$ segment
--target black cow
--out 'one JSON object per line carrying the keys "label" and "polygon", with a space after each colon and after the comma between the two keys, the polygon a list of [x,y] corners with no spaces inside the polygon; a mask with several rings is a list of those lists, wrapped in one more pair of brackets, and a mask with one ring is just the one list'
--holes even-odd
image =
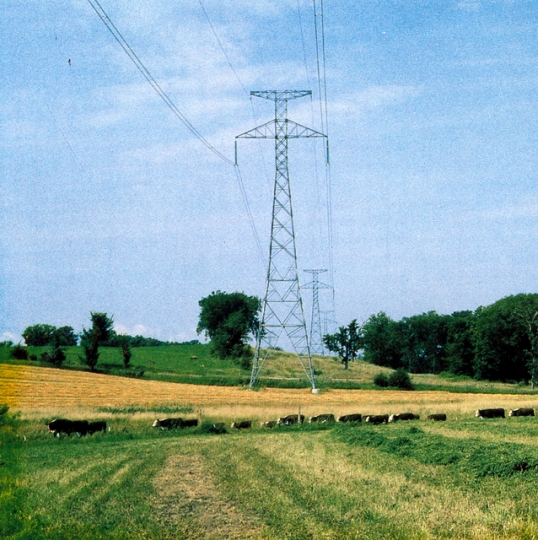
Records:
{"label": "black cow", "polygon": [[534,409],[530,408],[520,408],[512,410],[509,411],[509,416],[511,417],[526,416],[535,416],[535,414]]}
{"label": "black cow", "polygon": [[384,415],[366,415],[365,418],[365,422],[374,424],[375,425],[388,422],[389,417],[388,413]]}
{"label": "black cow", "polygon": [[487,418],[505,418],[505,410],[502,408],[492,408],[490,409],[481,409],[477,410],[475,416],[482,419]]}
{"label": "black cow", "polygon": [[400,414],[391,414],[388,420],[388,422],[404,421],[411,420],[419,420],[421,416],[410,413],[402,413]]}
{"label": "black cow", "polygon": [[167,429],[172,429],[174,428],[183,427],[184,423],[183,418],[166,418],[162,419],[156,419],[151,427],[157,427],[162,430]]}
{"label": "black cow", "polygon": [[266,422],[261,422],[261,427],[272,428],[276,426],[277,425],[277,421],[268,421]]}
{"label": "black cow", "polygon": [[302,415],[298,416],[300,415],[294,414],[296,415],[289,415],[285,417],[283,417],[278,420],[278,424],[281,425],[288,425],[286,426],[292,425],[298,423],[303,423],[306,416]]}
{"label": "black cow", "polygon": [[78,420],[74,421],[65,419],[56,419],[46,424],[50,432],[56,437],[60,437],[61,433],[66,433],[69,437],[72,433],[76,433],[80,436],[86,435],[88,433],[89,425],[88,421],[84,420]]}
{"label": "black cow", "polygon": [[349,422],[361,422],[362,420],[362,415],[360,414],[348,414],[350,415],[345,415],[338,418],[338,422],[344,422],[342,423]]}
{"label": "black cow", "polygon": [[311,417],[309,421],[311,423],[330,423],[335,422],[335,418],[333,414],[322,414],[320,415]]}
{"label": "black cow", "polygon": [[239,429],[250,429],[252,426],[252,421],[250,420],[245,420],[247,421],[233,422],[231,425],[232,428]]}
{"label": "black cow", "polygon": [[198,426],[198,419],[185,419],[180,427],[185,428],[190,427],[194,427]]}
{"label": "black cow", "polygon": [[447,415],[443,413],[435,413],[427,416],[426,420],[439,421],[446,421],[447,417]]}
{"label": "black cow", "polygon": [[89,422],[88,426],[88,430],[87,432],[91,435],[94,433],[101,431],[106,431],[107,427],[106,421],[96,421],[94,422]]}

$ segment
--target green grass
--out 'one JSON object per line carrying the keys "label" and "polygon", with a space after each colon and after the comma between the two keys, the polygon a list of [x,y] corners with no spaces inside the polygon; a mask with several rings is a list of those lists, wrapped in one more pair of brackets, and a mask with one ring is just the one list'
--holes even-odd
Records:
{"label": "green grass", "polygon": [[[131,369],[125,370],[121,353],[118,348],[101,347],[97,372],[115,375],[137,377],[143,372],[143,378],[147,379],[171,382],[225,386],[244,386],[249,384],[250,371],[242,369],[238,364],[228,360],[221,360],[211,355],[209,345],[182,346],[141,347],[132,349]],[[331,357],[315,356],[313,360],[317,375],[316,382],[319,389],[380,389],[373,384],[373,377],[380,372],[390,374],[392,370],[369,364],[362,361],[351,362],[349,370],[345,371],[341,363]],[[411,377],[416,390],[439,390],[464,393],[515,394],[538,394],[538,389],[534,390],[527,386],[479,381],[460,376],[420,374],[412,374]],[[261,386],[280,388],[306,388],[310,385],[296,357],[290,353],[282,352],[267,362],[259,380]],[[27,347],[29,354],[39,359],[20,361],[9,358],[10,348],[0,346],[0,363],[27,364],[46,367],[51,365],[39,361],[40,355],[47,347]],[[81,347],[70,347],[66,349],[67,358],[61,369],[88,370],[82,359],[83,353]]]}
{"label": "green grass", "polygon": [[[461,538],[536,538],[538,534],[538,509],[535,504],[538,475],[538,446],[534,419],[464,422],[450,421],[439,425],[420,422],[392,424],[373,427],[366,425],[304,426],[212,434],[203,434],[204,428],[164,432],[145,427],[133,417],[124,421],[123,428],[85,438],[52,438],[41,426],[19,420],[18,430],[4,430],[1,450],[17,456],[4,483],[0,503],[1,538],[254,538],[285,539],[366,538],[370,539]],[[529,439],[524,443],[512,443],[513,436]],[[480,432],[475,438],[467,435],[473,426]]]}

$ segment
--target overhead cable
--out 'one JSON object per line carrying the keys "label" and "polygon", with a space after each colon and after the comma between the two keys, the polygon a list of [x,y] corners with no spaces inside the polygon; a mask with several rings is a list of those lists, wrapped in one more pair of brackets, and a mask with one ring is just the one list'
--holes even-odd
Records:
{"label": "overhead cable", "polygon": [[154,78],[111,20],[105,11],[97,0],[88,0],[88,2],[133,63],[159,96],[181,122],[187,127],[189,131],[207,147],[212,152],[224,161],[233,166],[234,162],[225,156],[207,141],[179,109]]}

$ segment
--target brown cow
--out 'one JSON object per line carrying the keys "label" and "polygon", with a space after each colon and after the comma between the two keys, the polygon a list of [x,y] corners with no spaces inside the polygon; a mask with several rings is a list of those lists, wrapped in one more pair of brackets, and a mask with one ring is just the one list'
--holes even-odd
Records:
{"label": "brown cow", "polygon": [[435,413],[427,416],[426,420],[439,421],[446,421],[447,417],[447,415],[443,413]]}
{"label": "brown cow", "polygon": [[404,421],[409,420],[419,420],[421,416],[410,413],[402,413],[400,414],[391,414],[388,420],[388,422]]}
{"label": "brown cow", "polygon": [[502,408],[491,408],[489,409],[481,409],[477,410],[475,416],[482,419],[487,418],[505,418],[505,410]]}
{"label": "brown cow", "polygon": [[341,416],[338,418],[338,422],[344,422],[342,423],[349,422],[361,422],[362,420],[362,415],[360,414],[350,414],[348,415]]}
{"label": "brown cow", "polygon": [[305,418],[305,416],[301,414],[300,416],[296,414],[292,415],[289,415],[285,417],[283,417],[278,420],[278,424],[281,425],[288,425],[286,426],[292,425],[298,423],[303,423]]}
{"label": "brown cow", "polygon": [[535,414],[534,409],[530,408],[520,408],[512,410],[509,411],[509,415],[510,417],[529,416],[535,416]]}
{"label": "brown cow", "polygon": [[365,422],[367,423],[371,423],[375,425],[388,422],[389,417],[388,413],[384,415],[365,415]]}
{"label": "brown cow", "polygon": [[252,426],[252,422],[251,420],[247,420],[245,421],[237,422],[233,422],[231,425],[232,428],[239,429],[250,429]]}
{"label": "brown cow", "polygon": [[311,417],[309,421],[311,423],[330,423],[335,422],[335,418],[333,414],[322,414],[320,415]]}

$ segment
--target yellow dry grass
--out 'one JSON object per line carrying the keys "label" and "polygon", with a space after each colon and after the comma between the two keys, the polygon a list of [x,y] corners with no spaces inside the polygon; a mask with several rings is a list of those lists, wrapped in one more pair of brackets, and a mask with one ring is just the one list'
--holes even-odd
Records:
{"label": "yellow dry grass", "polygon": [[247,418],[267,420],[299,411],[308,416],[324,413],[339,415],[352,413],[373,414],[409,411],[424,415],[434,412],[444,412],[452,416],[472,416],[477,408],[494,407],[512,408],[519,407],[538,407],[538,397],[526,395],[488,394],[467,394],[438,391],[344,390],[328,390],[314,396],[308,389],[277,389],[265,388],[258,391],[250,391],[246,388],[194,385],[142,380],[85,372],[26,366],[0,364],[0,400],[27,417],[49,416],[69,413],[74,417],[102,407],[150,407],[169,405],[191,407],[197,410],[203,410],[205,416],[227,419],[238,419]]}

